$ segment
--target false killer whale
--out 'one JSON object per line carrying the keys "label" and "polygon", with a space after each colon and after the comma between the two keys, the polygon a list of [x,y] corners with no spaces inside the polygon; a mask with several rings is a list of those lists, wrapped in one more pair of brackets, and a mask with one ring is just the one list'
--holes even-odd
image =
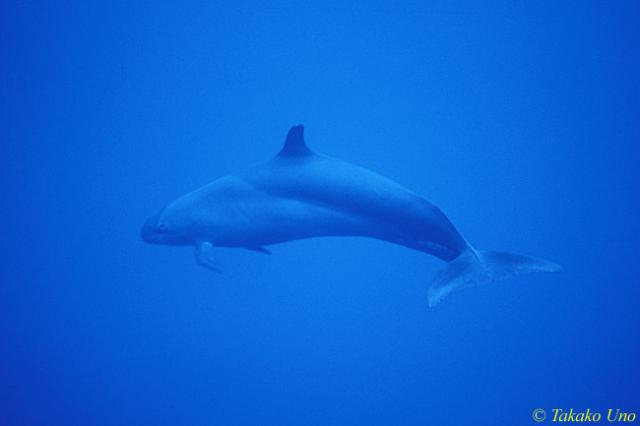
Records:
{"label": "false killer whale", "polygon": [[474,249],[460,234],[441,210],[422,197],[391,180],[359,166],[313,152],[305,143],[303,125],[296,125],[290,129],[281,151],[269,161],[240,173],[224,176],[172,202],[145,222],[141,231],[141,238],[148,243],[178,245],[195,245],[195,259],[203,266],[219,272],[214,260],[215,247],[235,247],[269,253],[265,246],[300,239],[325,236],[358,236],[376,238],[430,254],[449,263],[433,279],[428,292],[429,305],[433,306],[454,289],[486,283],[525,273],[559,271],[562,267],[550,261],[508,253]]}

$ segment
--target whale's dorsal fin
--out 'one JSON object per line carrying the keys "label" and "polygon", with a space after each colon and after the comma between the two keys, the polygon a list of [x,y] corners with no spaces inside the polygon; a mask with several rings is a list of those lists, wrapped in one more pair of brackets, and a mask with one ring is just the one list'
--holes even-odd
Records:
{"label": "whale's dorsal fin", "polygon": [[295,125],[289,130],[283,147],[278,154],[278,157],[298,157],[312,155],[313,153],[306,145],[304,138],[304,125]]}

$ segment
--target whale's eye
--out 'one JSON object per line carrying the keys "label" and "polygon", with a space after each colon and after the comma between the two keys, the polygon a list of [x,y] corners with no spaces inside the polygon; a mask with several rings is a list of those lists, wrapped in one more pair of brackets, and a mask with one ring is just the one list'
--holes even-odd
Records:
{"label": "whale's eye", "polygon": [[156,229],[157,232],[160,233],[166,233],[168,232],[168,228],[166,224],[159,224]]}

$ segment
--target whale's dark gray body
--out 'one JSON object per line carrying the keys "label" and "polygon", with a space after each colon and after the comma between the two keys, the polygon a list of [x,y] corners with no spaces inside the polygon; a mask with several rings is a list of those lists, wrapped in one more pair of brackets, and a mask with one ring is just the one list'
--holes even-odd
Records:
{"label": "whale's dark gray body", "polygon": [[146,222],[141,233],[144,240],[153,244],[196,245],[196,258],[203,266],[217,270],[212,258],[214,246],[235,247],[267,252],[266,246],[299,239],[327,236],[359,236],[375,238],[404,246],[430,254],[451,263],[435,277],[429,292],[429,303],[434,304],[455,288],[488,282],[525,272],[560,270],[559,266],[548,261],[506,253],[478,251],[472,248],[458,232],[441,210],[420,196],[397,183],[364,168],[312,152],[305,145],[302,126],[293,126],[280,153],[270,161],[243,172],[222,177],[195,191],[180,197]]}

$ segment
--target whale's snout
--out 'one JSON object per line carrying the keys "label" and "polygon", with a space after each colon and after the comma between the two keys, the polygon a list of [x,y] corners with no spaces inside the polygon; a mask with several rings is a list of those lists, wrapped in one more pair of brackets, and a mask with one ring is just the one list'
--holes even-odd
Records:
{"label": "whale's snout", "polygon": [[188,221],[178,222],[179,217],[168,214],[165,208],[162,211],[148,218],[143,225],[140,231],[141,238],[147,243],[169,245],[185,245],[192,244],[192,240],[189,233]]}
{"label": "whale's snout", "polygon": [[141,229],[140,234],[141,238],[146,242],[151,243],[156,243],[160,242],[158,237],[162,234],[158,232],[159,230],[158,221],[159,223],[159,214],[155,214],[147,219],[143,225]]}

